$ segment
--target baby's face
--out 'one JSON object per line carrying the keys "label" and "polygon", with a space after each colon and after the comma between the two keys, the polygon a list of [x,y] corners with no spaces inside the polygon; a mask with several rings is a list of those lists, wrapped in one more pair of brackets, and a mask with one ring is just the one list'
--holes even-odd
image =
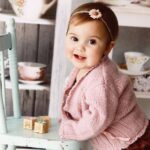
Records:
{"label": "baby's face", "polygon": [[76,67],[80,69],[89,69],[94,66],[100,63],[101,60],[103,56],[107,49],[108,45],[107,46],[108,40],[108,33],[105,27],[102,22],[98,23],[97,21],[90,21],[92,22],[87,22],[80,24],[77,25],[71,24],[67,33],[66,40],[66,54],[68,58],[73,64]]}

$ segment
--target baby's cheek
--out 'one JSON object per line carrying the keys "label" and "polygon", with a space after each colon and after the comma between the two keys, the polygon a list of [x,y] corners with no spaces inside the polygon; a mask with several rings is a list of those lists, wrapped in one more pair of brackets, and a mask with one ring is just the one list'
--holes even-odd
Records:
{"label": "baby's cheek", "polygon": [[70,59],[74,56],[73,55],[72,51],[66,50],[66,56],[69,60]]}

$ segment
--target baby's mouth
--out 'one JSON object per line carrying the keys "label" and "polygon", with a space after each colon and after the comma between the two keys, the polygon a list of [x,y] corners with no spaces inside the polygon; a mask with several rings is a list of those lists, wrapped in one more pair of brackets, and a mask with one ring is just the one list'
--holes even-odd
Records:
{"label": "baby's mouth", "polygon": [[79,60],[85,60],[87,58],[76,54],[74,54],[74,57]]}

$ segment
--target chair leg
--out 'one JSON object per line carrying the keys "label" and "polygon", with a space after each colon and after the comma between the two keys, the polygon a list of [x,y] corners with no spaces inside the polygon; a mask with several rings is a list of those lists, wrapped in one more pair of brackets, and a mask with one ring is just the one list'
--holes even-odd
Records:
{"label": "chair leg", "polygon": [[[5,113],[3,101],[2,94],[1,88],[2,90],[1,85],[1,79],[0,81],[0,134],[3,133],[7,133],[7,130],[5,116],[6,114]],[[2,145],[4,144],[0,145],[0,150],[6,150],[6,145]]]}
{"label": "chair leg", "polygon": [[6,150],[6,145],[0,145],[0,150]]}
{"label": "chair leg", "polygon": [[16,148],[16,146],[12,145],[8,145],[8,146],[7,150],[15,150]]}

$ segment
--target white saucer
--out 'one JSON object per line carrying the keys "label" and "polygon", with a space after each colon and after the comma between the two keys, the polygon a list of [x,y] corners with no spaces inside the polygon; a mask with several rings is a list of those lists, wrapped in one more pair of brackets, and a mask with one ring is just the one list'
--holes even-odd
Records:
{"label": "white saucer", "polygon": [[31,81],[19,79],[19,82],[26,84],[40,84],[46,82],[43,80]]}
{"label": "white saucer", "polygon": [[140,1],[140,4],[144,6],[150,7],[150,2],[146,1]]}
{"label": "white saucer", "polygon": [[143,71],[133,72],[126,69],[120,69],[119,67],[119,71],[125,74],[133,76],[132,75],[134,76],[139,75],[141,75],[150,74],[150,69],[145,71]]}
{"label": "white saucer", "polygon": [[123,6],[131,3],[131,1],[127,0],[114,0],[116,1],[112,0],[101,0],[102,2],[108,5],[117,6]]}

